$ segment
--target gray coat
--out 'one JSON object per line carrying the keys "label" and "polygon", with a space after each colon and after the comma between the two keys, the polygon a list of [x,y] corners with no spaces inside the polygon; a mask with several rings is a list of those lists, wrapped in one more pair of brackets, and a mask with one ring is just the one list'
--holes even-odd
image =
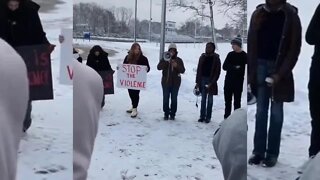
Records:
{"label": "gray coat", "polygon": [[73,100],[73,151],[73,180],[87,180],[87,172],[90,164],[91,156],[93,151],[94,143],[97,133],[98,129],[98,125],[99,115],[101,108],[101,104],[103,96],[103,84],[100,75],[91,68],[78,62],[79,61],[74,61],[74,75],[73,84],[74,88],[73,95],[74,93]]}
{"label": "gray coat", "polygon": [[16,180],[17,158],[18,150],[20,141],[22,134],[23,123],[27,107],[27,103],[29,98],[29,87],[27,75],[26,65],[22,59],[7,43],[0,39],[0,174],[1,180]]}
{"label": "gray coat", "polygon": [[244,109],[238,109],[227,119],[222,122],[220,128],[214,136],[213,140],[213,144],[216,155],[221,164],[223,170],[224,180],[247,180],[247,111]]}

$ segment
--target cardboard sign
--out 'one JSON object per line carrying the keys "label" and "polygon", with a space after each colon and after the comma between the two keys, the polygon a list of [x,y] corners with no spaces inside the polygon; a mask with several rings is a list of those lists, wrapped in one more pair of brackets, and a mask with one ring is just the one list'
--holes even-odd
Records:
{"label": "cardboard sign", "polygon": [[50,53],[47,45],[36,45],[34,46],[30,46],[20,47],[16,48],[17,52],[20,54],[24,61],[25,61],[28,73],[30,92],[30,100],[48,100],[53,99],[53,88],[52,77],[51,62]]}
{"label": "cardboard sign", "polygon": [[73,74],[72,61],[75,61],[73,54],[72,39],[72,29],[62,29],[61,31],[61,35],[64,37],[64,41],[65,42],[61,43],[60,53],[60,78],[59,80],[60,84],[71,85],[72,85],[73,81]]}
{"label": "cardboard sign", "polygon": [[147,77],[147,68],[146,66],[127,64],[120,64],[122,65],[118,65],[117,78],[117,87],[122,88],[140,90],[144,90],[146,89]]}
{"label": "cardboard sign", "polygon": [[104,93],[105,95],[108,94],[114,94],[114,90],[113,75],[114,72],[112,71],[101,71],[99,72],[98,72],[102,78],[103,80],[104,89]]}

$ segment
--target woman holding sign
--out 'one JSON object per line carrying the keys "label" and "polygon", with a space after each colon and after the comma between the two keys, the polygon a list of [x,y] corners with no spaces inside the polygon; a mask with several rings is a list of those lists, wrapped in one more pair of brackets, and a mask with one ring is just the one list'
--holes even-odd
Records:
{"label": "woman holding sign", "polygon": [[[128,55],[125,58],[123,64],[129,64],[138,65],[142,65],[147,66],[147,72],[151,71],[150,70],[150,68],[148,60],[142,53],[140,45],[138,43],[134,43],[131,47],[131,48]],[[127,109],[127,113],[131,113],[131,117],[134,118],[137,116],[137,109],[139,101],[139,96],[140,90],[138,90],[128,89],[128,90],[132,105],[132,108],[128,110]]]}
{"label": "woman holding sign", "polygon": [[[0,2],[0,38],[2,38],[16,50],[20,47],[23,47],[41,45],[47,46],[49,54],[54,50],[55,45],[51,45],[47,39],[46,34],[43,29],[40,18],[38,13],[40,6],[36,3],[30,0],[5,0]],[[24,122],[23,131],[25,132],[31,125],[32,120],[31,118],[32,104],[31,106],[32,97],[30,97],[26,114]],[[20,51],[17,52],[21,55]],[[28,69],[28,73],[31,71]],[[23,60],[27,61],[26,59]],[[29,86],[32,87],[32,85]],[[31,95],[31,89],[30,92]]]}
{"label": "woman holding sign", "polygon": [[[104,71],[113,71],[108,58],[108,53],[103,50],[101,46],[97,45],[95,45],[91,49],[87,59],[87,65],[92,68],[99,73],[99,72]],[[101,106],[102,108],[105,104],[105,98],[103,95],[103,100]]]}

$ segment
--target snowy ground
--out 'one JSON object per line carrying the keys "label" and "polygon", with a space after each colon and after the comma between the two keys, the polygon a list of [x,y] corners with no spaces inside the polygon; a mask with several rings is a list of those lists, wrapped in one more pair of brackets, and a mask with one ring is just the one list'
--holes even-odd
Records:
{"label": "snowy ground", "polygon": [[[182,75],[182,84],[180,88],[178,99],[178,111],[176,117],[176,121],[163,121],[161,79],[161,72],[156,69],[159,57],[159,46],[154,43],[141,43],[142,50],[144,54],[149,60],[151,66],[151,70],[148,75],[147,86],[147,91],[141,91],[140,97],[140,103],[138,109],[139,114],[137,119],[133,119],[124,111],[131,106],[130,100],[126,89],[115,88],[115,95],[111,95],[106,96],[106,105],[101,114],[100,124],[91,166],[89,173],[89,180],[98,180],[102,178],[113,180],[119,179],[123,176],[125,177],[140,180],[146,179],[151,180],[196,179],[209,180],[215,177],[215,179],[223,179],[221,166],[216,158],[212,145],[212,141],[214,130],[222,120],[224,111],[223,89],[223,85],[225,73],[223,71],[219,82],[219,96],[214,97],[214,106],[212,123],[208,124],[201,124],[197,122],[199,115],[199,109],[196,108],[196,98],[192,93],[195,83],[195,72],[199,56],[204,52],[205,44],[178,44],[179,55],[184,61],[186,69],[186,73]],[[127,43],[106,42],[100,41],[74,41],[75,44],[79,44],[85,46],[98,44],[105,48],[119,52],[109,59],[114,70],[118,64],[122,62],[131,44]],[[219,44],[219,51],[221,55],[221,60],[224,61],[225,57],[232,47],[228,44]],[[247,103],[245,98],[243,104]]]}
{"label": "snowy ground", "polygon": [[72,1],[68,1],[64,0],[66,4],[59,4],[54,10],[44,14],[39,14],[50,43],[58,45],[52,55],[52,63],[54,87],[54,93],[55,99],[50,101],[42,101],[34,102],[32,114],[33,122],[32,126],[22,139],[19,152],[17,179],[20,180],[30,179],[35,180],[67,180],[72,179],[72,95],[72,87],[68,86],[60,85],[58,80],[59,76],[60,46],[58,41],[58,37],[61,28],[66,27],[71,28],[72,24]]}
{"label": "snowy ground", "polygon": [[[253,180],[275,180],[273,179],[282,180],[295,179],[297,176],[297,170],[308,158],[308,151],[311,127],[310,120],[307,85],[309,77],[309,69],[311,62],[311,57],[313,53],[313,47],[304,43],[302,49],[298,62],[294,70],[295,86],[296,91],[295,95],[296,97],[294,103],[286,104],[284,106],[285,115],[284,116],[284,122],[282,134],[281,150],[278,164],[274,168],[268,169],[256,166],[248,166],[248,179]],[[296,0],[289,0],[290,3],[298,7],[303,29],[303,42],[305,42],[304,35],[313,14],[319,2],[318,0],[309,0],[308,2]],[[248,158],[251,154],[253,147],[253,136],[255,124],[255,106],[250,106],[248,109],[248,123],[249,127],[248,136]],[[251,14],[257,4],[262,2],[258,0],[248,0],[248,14]]]}

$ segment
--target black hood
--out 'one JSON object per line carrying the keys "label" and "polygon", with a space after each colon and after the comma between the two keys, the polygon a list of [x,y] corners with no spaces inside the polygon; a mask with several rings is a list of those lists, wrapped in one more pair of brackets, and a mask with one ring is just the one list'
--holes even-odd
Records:
{"label": "black hood", "polygon": [[100,55],[108,55],[108,53],[103,50],[101,46],[97,45],[95,45],[95,47],[94,45],[90,51],[90,54],[93,55],[95,55],[93,54],[97,51],[100,52]]}

